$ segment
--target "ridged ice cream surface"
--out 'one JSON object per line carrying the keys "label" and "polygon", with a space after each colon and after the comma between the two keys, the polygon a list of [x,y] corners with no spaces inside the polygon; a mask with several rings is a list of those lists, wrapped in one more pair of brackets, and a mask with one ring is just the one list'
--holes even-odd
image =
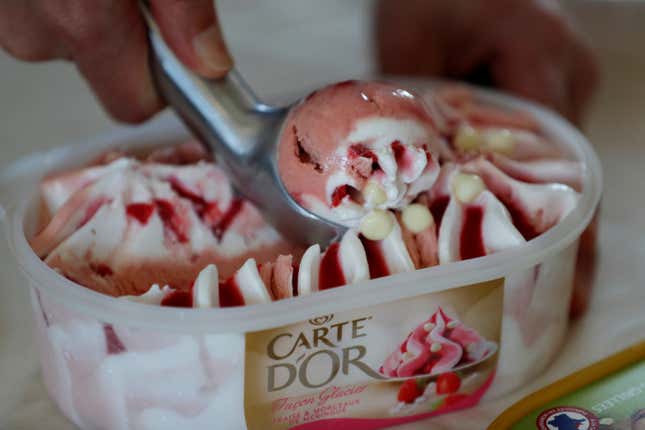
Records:
{"label": "ridged ice cream surface", "polygon": [[545,135],[530,115],[480,104],[470,90],[455,86],[421,94],[390,84],[350,81],[318,90],[293,109],[285,123],[278,151],[279,172],[287,189],[304,207],[351,227],[341,240],[324,248],[317,244],[303,250],[285,240],[262,219],[262,214],[249,202],[236,196],[224,172],[194,142],[157,150],[150,154],[110,153],[88,166],[48,176],[41,183],[41,230],[30,240],[34,250],[44,262],[70,280],[101,293],[152,305],[194,307],[224,307],[258,304],[299,296],[389,275],[482,256],[517,247],[550,229],[575,208],[579,200],[584,165],[573,160]]}
{"label": "ridged ice cream surface", "polygon": [[[280,253],[293,253],[299,256],[302,250],[285,242],[272,227],[267,224],[253,205],[235,196],[224,172],[212,162],[203,159],[183,165],[156,162],[156,152],[146,160],[139,160],[123,154],[110,158],[107,162],[48,177],[41,184],[44,227],[31,241],[34,251],[50,266],[70,279],[97,291],[115,296],[138,295],[147,291],[154,284],[169,285],[176,289],[187,290],[204,267],[215,263],[221,276],[231,276],[249,257],[263,262]],[[195,144],[189,143],[174,149],[178,153]]]}

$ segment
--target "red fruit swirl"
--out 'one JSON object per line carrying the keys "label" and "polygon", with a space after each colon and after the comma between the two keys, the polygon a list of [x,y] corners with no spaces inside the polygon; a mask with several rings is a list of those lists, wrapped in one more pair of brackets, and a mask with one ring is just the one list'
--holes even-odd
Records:
{"label": "red fruit swirl", "polygon": [[370,272],[370,278],[373,279],[390,275],[387,265],[381,246],[381,242],[367,239],[361,234],[359,237],[365,250]]}
{"label": "red fruit swirl", "polygon": [[161,306],[176,307],[191,308],[193,305],[193,300],[192,295],[190,291],[178,291],[176,290],[171,292],[164,297],[161,302]]}
{"label": "red fruit swirl", "polygon": [[479,206],[469,205],[465,207],[464,214],[463,224],[460,236],[460,255],[462,260],[484,256],[486,253],[483,241],[482,220],[483,222],[483,208]]}
{"label": "red fruit swirl", "polygon": [[340,205],[345,196],[349,195],[349,186],[347,185],[344,185],[337,187],[332,194],[332,207],[336,207]]}
{"label": "red fruit swirl", "polygon": [[160,199],[156,199],[155,204],[159,215],[166,228],[171,231],[180,243],[184,243],[188,241],[188,237],[178,216],[172,203],[167,200]]}
{"label": "red fruit swirl", "polygon": [[224,214],[219,222],[214,226],[213,231],[218,240],[222,240],[221,239],[226,231],[228,229],[242,209],[244,201],[239,198],[233,200],[229,208]]}
{"label": "red fruit swirl", "polygon": [[502,195],[498,196],[510,213],[513,223],[518,230],[527,241],[536,237],[541,233],[536,230],[526,212],[519,207],[511,200]]}
{"label": "red fruit swirl", "polygon": [[103,205],[108,203],[112,200],[104,197],[99,197],[90,203],[87,207],[80,223],[79,228],[85,225],[96,213]]}
{"label": "red fruit swirl", "polygon": [[440,226],[443,216],[448,205],[450,200],[450,196],[446,195],[447,196],[442,196],[435,199],[431,202],[429,209],[432,214],[437,226]]}
{"label": "red fruit swirl", "polygon": [[113,326],[110,324],[104,324],[103,329],[106,341],[106,348],[108,354],[118,354],[124,352],[126,349],[122,342],[119,338],[114,330]]}
{"label": "red fruit swirl", "polygon": [[98,276],[103,277],[111,276],[114,272],[113,271],[107,264],[101,263],[96,264],[91,262],[90,266],[91,270],[95,272]]}
{"label": "red fruit swirl", "polygon": [[127,216],[134,218],[142,225],[146,225],[154,211],[154,206],[149,203],[131,203],[126,206],[126,212]]}
{"label": "red fruit swirl", "polygon": [[377,170],[381,168],[379,167],[377,155],[363,144],[353,144],[348,149],[348,158],[351,160],[359,157],[368,158],[372,160],[372,170]]}
{"label": "red fruit swirl", "polygon": [[243,296],[236,281],[234,276],[225,281],[219,284],[220,307],[227,307],[242,306],[245,304]]}
{"label": "red fruit swirl", "polygon": [[333,243],[328,248],[321,260],[319,276],[319,289],[323,290],[337,287],[347,284],[343,273],[341,263],[340,265],[339,253],[340,243]]}
{"label": "red fruit swirl", "polygon": [[201,212],[206,205],[206,202],[203,197],[194,191],[177,178],[173,176],[168,179],[169,184],[170,183],[171,187],[178,195],[191,201],[195,207],[197,213],[201,213]]}

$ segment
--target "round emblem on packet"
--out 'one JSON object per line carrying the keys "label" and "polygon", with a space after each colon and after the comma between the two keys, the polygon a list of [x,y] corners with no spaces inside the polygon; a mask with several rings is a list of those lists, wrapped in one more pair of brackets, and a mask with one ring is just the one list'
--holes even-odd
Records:
{"label": "round emblem on packet", "polygon": [[537,428],[540,430],[599,430],[599,420],[594,414],[584,408],[566,407],[558,407],[549,409],[541,413],[536,420]]}

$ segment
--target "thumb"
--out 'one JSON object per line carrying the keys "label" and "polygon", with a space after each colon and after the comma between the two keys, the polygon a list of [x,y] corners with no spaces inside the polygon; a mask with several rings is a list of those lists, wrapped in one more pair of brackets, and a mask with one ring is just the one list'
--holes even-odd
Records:
{"label": "thumb", "polygon": [[213,0],[151,0],[151,9],[166,42],[185,65],[204,77],[217,78],[224,76],[232,67],[233,62],[223,38],[215,9]]}

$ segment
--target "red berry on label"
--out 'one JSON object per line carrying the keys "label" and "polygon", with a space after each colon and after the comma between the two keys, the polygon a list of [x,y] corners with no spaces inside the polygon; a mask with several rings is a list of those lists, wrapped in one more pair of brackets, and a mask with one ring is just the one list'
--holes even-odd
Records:
{"label": "red berry on label", "polygon": [[460,388],[461,382],[460,378],[457,374],[453,372],[449,372],[440,375],[436,382],[436,393],[441,395],[442,394],[448,394],[455,393]]}
{"label": "red berry on label", "polygon": [[457,394],[453,394],[446,397],[444,399],[443,403],[441,407],[443,408],[452,406],[465,407],[462,403],[470,397],[466,394],[462,394],[458,393]]}
{"label": "red berry on label", "polygon": [[407,379],[401,386],[399,390],[398,396],[398,400],[405,403],[413,403],[415,399],[423,394],[423,392],[414,379]]}

